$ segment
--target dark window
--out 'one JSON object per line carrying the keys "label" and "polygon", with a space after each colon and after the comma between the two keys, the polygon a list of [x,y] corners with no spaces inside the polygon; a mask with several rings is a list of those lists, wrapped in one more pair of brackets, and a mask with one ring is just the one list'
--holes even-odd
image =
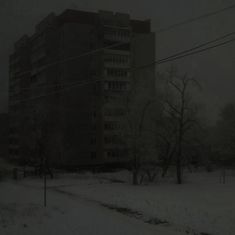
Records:
{"label": "dark window", "polygon": [[96,157],[96,152],[91,152],[91,159],[95,159]]}
{"label": "dark window", "polygon": [[[126,51],[130,50],[130,43],[124,43],[117,46],[115,46],[111,49],[114,50],[128,50]],[[117,44],[117,42],[115,41],[105,40],[105,46],[111,46]]]}

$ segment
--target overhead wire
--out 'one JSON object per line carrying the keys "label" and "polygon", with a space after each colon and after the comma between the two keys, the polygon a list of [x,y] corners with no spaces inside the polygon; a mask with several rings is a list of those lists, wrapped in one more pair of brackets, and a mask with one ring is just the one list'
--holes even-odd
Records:
{"label": "overhead wire", "polygon": [[[104,47],[99,48],[86,52],[76,56],[72,56],[68,58],[59,60],[53,62],[48,64],[41,67],[40,72],[44,70],[45,69],[58,64],[63,63],[81,58],[95,53],[100,52],[107,49],[111,49],[119,46],[127,44],[127,42],[118,42],[120,43],[115,43],[111,45]],[[185,20],[175,24],[173,24],[164,28],[162,28],[155,32],[155,34],[157,34],[173,29],[173,28],[199,20],[221,13],[225,11],[235,9],[235,4],[229,6],[216,11],[210,12],[207,13],[196,17]],[[30,69],[25,71],[24,71],[16,75],[16,77],[19,77],[24,75],[27,74],[33,70],[34,69]]]}
{"label": "overhead wire", "polygon": [[[177,53],[172,56],[169,56],[165,58],[158,60],[148,64],[132,68],[128,69],[131,71],[133,71],[147,68],[153,66],[162,64],[177,60],[186,57],[204,52],[218,47],[223,46],[230,43],[235,42],[235,38],[233,38],[231,39],[220,43],[214,44],[216,45],[206,47],[198,50],[192,50],[192,48],[187,50],[183,51],[183,53]],[[85,84],[93,83],[98,81],[100,82],[104,80],[98,79],[90,79],[88,80],[80,81],[70,86],[59,89],[56,91],[46,94],[41,95],[39,96],[33,97],[23,100],[15,101],[18,102],[22,102],[26,101],[40,98],[44,97],[48,95],[55,94],[70,88],[82,85],[87,85]],[[208,43],[209,42],[201,44],[202,45],[208,45]],[[202,48],[198,46],[194,48]],[[213,42],[216,40],[212,40]]]}

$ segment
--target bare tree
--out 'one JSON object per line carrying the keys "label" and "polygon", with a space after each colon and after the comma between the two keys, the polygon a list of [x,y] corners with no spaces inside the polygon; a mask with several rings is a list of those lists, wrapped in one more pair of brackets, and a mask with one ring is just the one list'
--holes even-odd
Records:
{"label": "bare tree", "polygon": [[49,125],[47,116],[42,114],[36,114],[35,112],[33,129],[34,135],[34,162],[36,170],[39,174],[41,177],[43,173],[45,174],[49,174],[53,179],[53,174],[50,168],[49,163],[49,157],[48,153],[49,145]]}
{"label": "bare tree", "polygon": [[184,150],[186,135],[192,128],[197,122],[197,106],[193,103],[191,93],[191,87],[194,86],[200,87],[199,83],[195,79],[191,78],[186,74],[182,75],[178,75],[177,70],[172,69],[165,74],[164,73],[164,78],[165,88],[162,101],[164,106],[161,123],[161,129],[157,128],[156,133],[158,137],[158,140],[161,139],[162,146],[164,146],[165,155],[163,163],[164,168],[163,171],[163,176],[166,174],[167,170],[173,159],[175,159],[177,179],[178,184],[182,184],[182,170]]}
{"label": "bare tree", "polygon": [[[153,134],[149,132],[151,124],[150,111],[155,104],[156,106],[156,101],[154,95],[154,87],[150,87],[148,82],[145,81],[148,79],[139,81],[135,80],[131,87],[121,99],[121,104],[125,111],[124,120],[125,131],[122,133],[129,150],[129,154],[131,158],[132,178],[132,182],[135,186],[141,183],[143,179],[143,174],[141,174],[144,165],[146,166],[147,162],[150,161],[151,135]],[[149,177],[150,181],[155,176],[147,170],[145,172]]]}

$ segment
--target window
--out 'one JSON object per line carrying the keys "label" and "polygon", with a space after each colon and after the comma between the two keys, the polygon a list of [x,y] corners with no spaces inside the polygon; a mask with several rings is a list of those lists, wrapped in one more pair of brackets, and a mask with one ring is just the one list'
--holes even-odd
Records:
{"label": "window", "polygon": [[107,116],[121,116],[125,114],[125,110],[122,108],[109,108],[105,110],[104,111],[104,115]]}
{"label": "window", "polygon": [[106,71],[106,75],[112,77],[127,77],[129,74],[127,70],[123,69],[107,68]]}
{"label": "window", "polygon": [[96,124],[94,122],[92,125],[92,130],[95,131],[96,129]]}
{"label": "window", "polygon": [[118,130],[122,129],[122,124],[120,122],[114,121],[106,121],[104,124],[104,129],[107,130]]}
{"label": "window", "polygon": [[105,81],[104,88],[106,90],[114,90],[118,91],[127,90],[129,89],[129,82],[125,81]]}
{"label": "window", "polygon": [[[112,50],[117,50],[130,51],[130,43],[128,42],[124,43],[123,43],[119,45],[112,48]],[[115,42],[116,44],[115,40],[108,40],[106,39],[104,43],[105,43],[106,46],[112,46]]]}
{"label": "window", "polygon": [[122,149],[110,149],[106,151],[106,156],[109,158],[119,158],[126,155],[126,150]]}
{"label": "window", "polygon": [[96,138],[94,137],[92,137],[90,141],[90,143],[93,144],[91,145],[96,144]]}
{"label": "window", "polygon": [[9,140],[9,144],[14,145],[18,144],[18,139],[11,137]]}
{"label": "window", "polygon": [[129,39],[131,35],[131,33],[129,29],[123,29],[111,27],[106,27],[105,30],[105,35],[108,37],[112,37],[122,39]]}
{"label": "window", "polygon": [[96,152],[91,152],[91,156],[90,154],[91,158],[91,159],[95,159],[96,157]]}
{"label": "window", "polygon": [[18,155],[19,154],[18,149],[9,149],[9,153],[12,155]]}
{"label": "window", "polygon": [[105,145],[106,144],[118,144],[122,143],[121,138],[117,135],[106,135],[104,138]]}
{"label": "window", "polygon": [[104,59],[105,62],[113,63],[118,64],[125,64],[129,63],[130,59],[131,58],[127,55],[110,54],[109,54],[107,54]]}
{"label": "window", "polygon": [[117,152],[113,150],[110,150],[106,152],[107,157],[110,158],[117,158],[118,157],[118,153]]}

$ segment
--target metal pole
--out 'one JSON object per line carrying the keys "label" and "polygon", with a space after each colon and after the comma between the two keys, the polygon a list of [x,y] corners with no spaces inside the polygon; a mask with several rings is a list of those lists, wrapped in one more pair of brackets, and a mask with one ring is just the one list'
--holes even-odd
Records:
{"label": "metal pole", "polygon": [[44,161],[44,207],[48,206],[47,205],[47,181],[46,172],[46,168],[45,159]]}
{"label": "metal pole", "polygon": [[223,184],[225,184],[226,170],[224,166],[223,171]]}

